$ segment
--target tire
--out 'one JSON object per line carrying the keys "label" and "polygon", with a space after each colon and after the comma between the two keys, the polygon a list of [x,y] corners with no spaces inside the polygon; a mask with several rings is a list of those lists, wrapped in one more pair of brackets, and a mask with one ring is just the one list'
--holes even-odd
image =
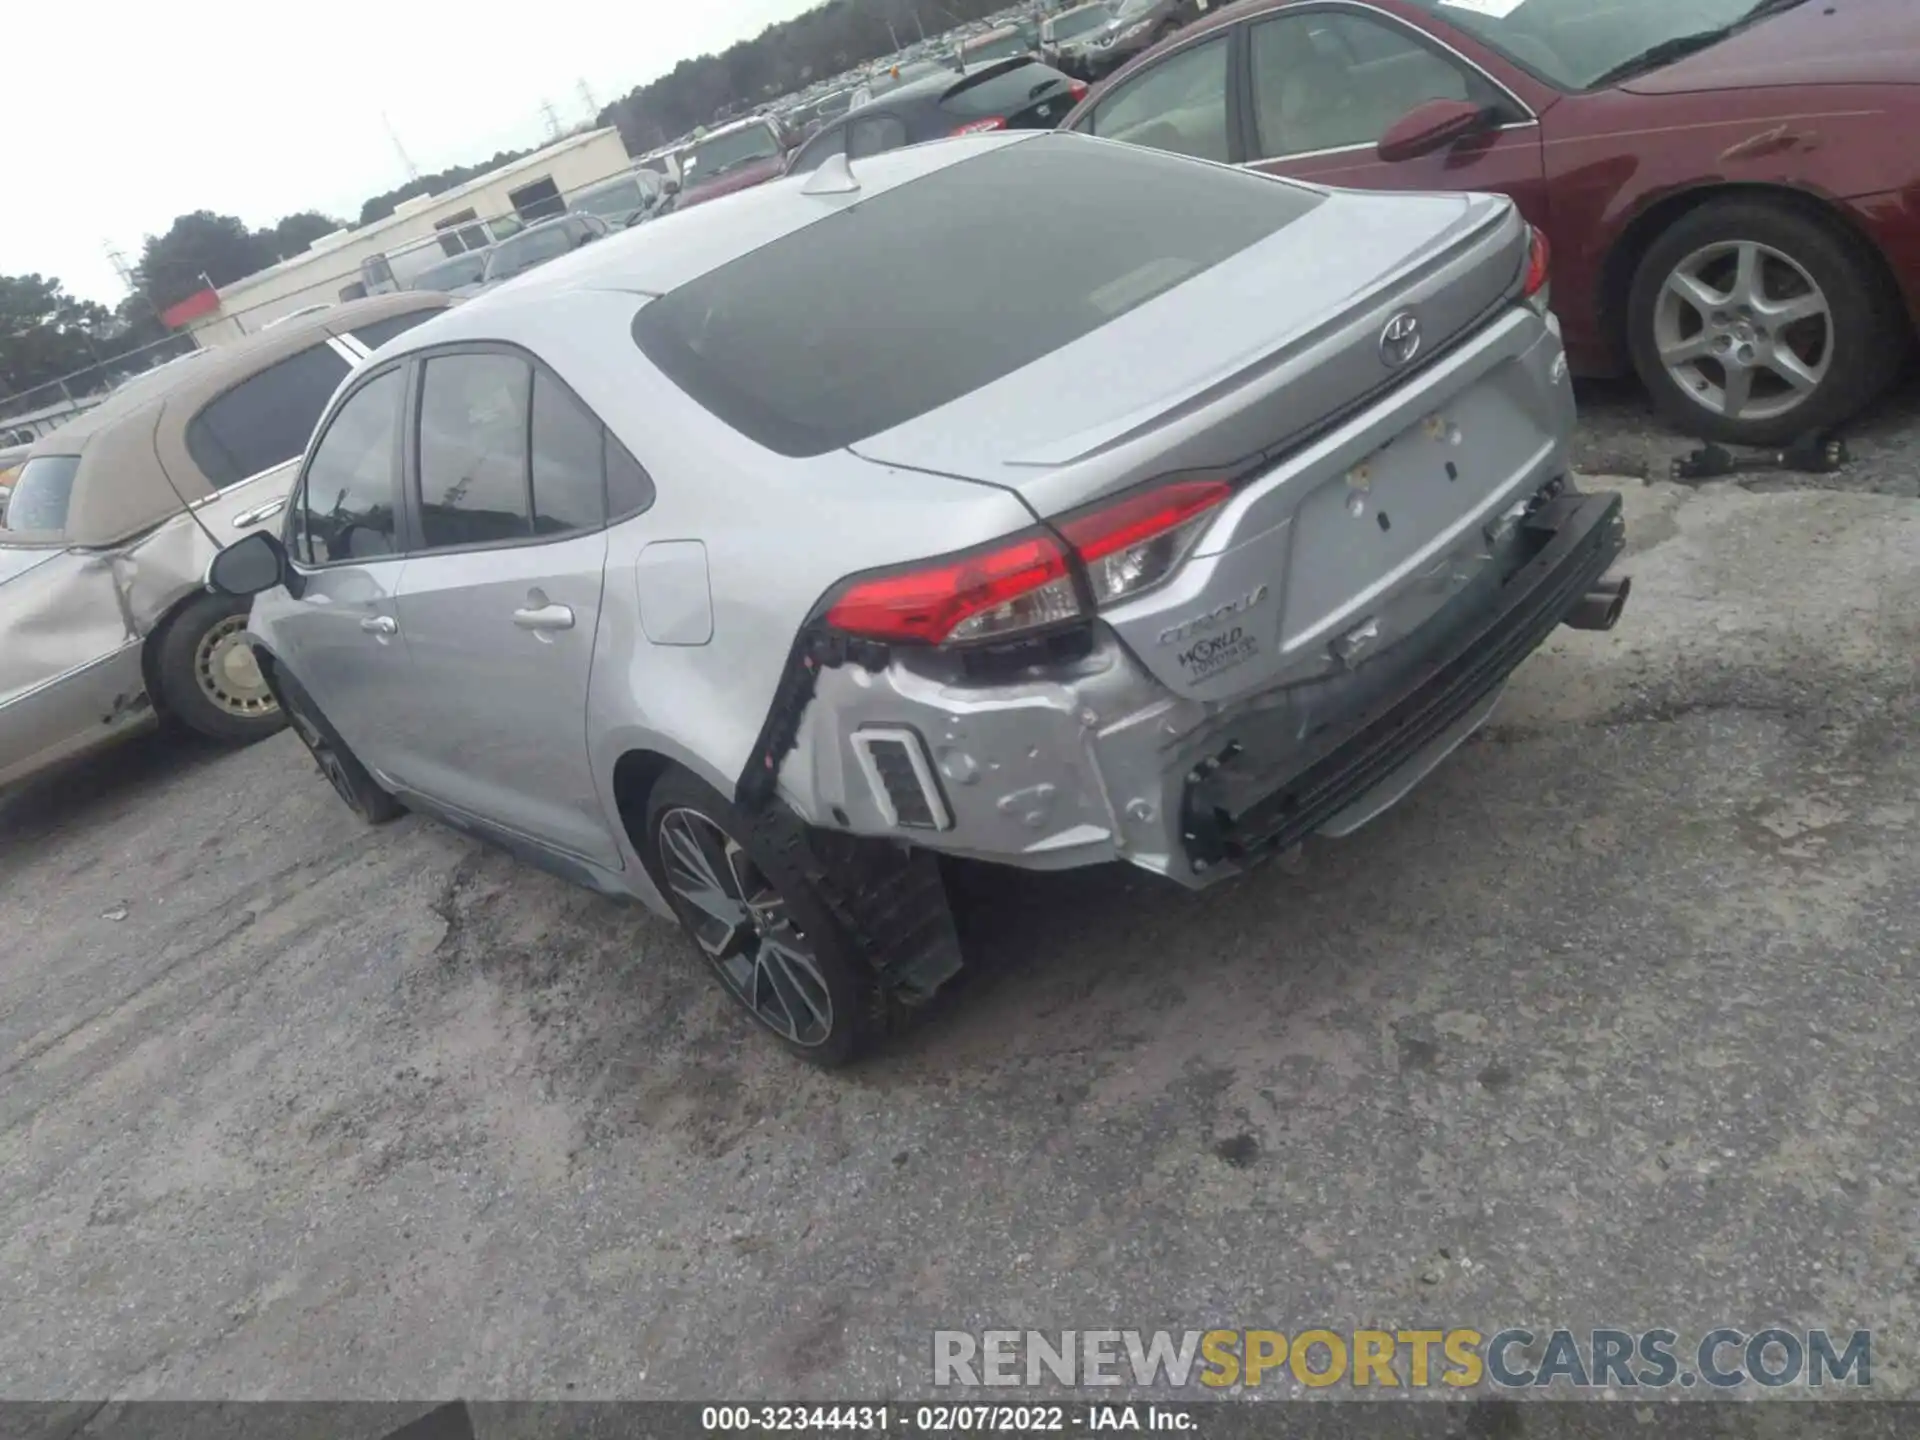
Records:
{"label": "tire", "polygon": [[[1866,244],[1797,206],[1760,199],[1727,199],[1706,204],[1684,216],[1657,239],[1637,267],[1628,302],[1628,340],[1635,367],[1660,411],[1687,434],[1729,443],[1759,446],[1781,445],[1813,432],[1827,433],[1865,408],[1893,380],[1906,340],[1901,307]],[[1749,392],[1739,398],[1743,375]]]}
{"label": "tire", "polygon": [[250,599],[207,594],[195,598],[170,620],[157,639],[153,656],[155,678],[162,707],[171,718],[198,734],[227,744],[248,744],[284,729],[286,721],[248,646],[239,638],[252,605]]}
{"label": "tire", "polygon": [[[748,818],[711,786],[683,769],[664,774],[647,797],[641,855],[692,943],[728,996],[790,1052],[811,1064],[830,1069],[855,1059],[891,1028],[892,1006],[865,954],[869,950],[825,892],[802,853],[807,848],[806,828],[784,810]],[[706,890],[712,909],[703,911],[688,895]]]}
{"label": "tire", "polygon": [[366,824],[376,826],[389,823],[405,813],[404,806],[383,789],[345,743],[303,689],[282,671],[273,676],[273,687],[292,728],[312,756],[321,775],[350,810]]}

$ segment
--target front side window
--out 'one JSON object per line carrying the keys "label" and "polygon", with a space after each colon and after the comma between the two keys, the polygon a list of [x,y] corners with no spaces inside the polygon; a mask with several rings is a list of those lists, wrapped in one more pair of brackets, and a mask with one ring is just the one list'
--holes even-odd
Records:
{"label": "front side window", "polygon": [[1085,127],[1095,135],[1198,158],[1224,162],[1230,158],[1227,84],[1229,43],[1224,35],[1170,55],[1126,81],[1096,107]]}
{"label": "front side window", "polygon": [[61,532],[66,525],[74,484],[81,461],[79,455],[44,455],[29,459],[14,477],[11,497],[5,504],[0,528],[16,532]]}
{"label": "front side window", "polygon": [[493,544],[527,538],[532,532],[528,487],[528,441],[532,366],[516,356],[499,353],[434,355],[425,362],[419,408],[417,449],[422,545],[429,550]]}
{"label": "front side window", "polygon": [[404,386],[402,369],[396,368],[375,376],[345,400],[320,438],[307,468],[300,506],[293,520],[295,557],[310,565],[382,558],[396,553],[397,443]]}
{"label": "front side window", "polygon": [[1424,102],[1443,99],[1494,105],[1499,99],[1483,82],[1400,27],[1353,14],[1309,13],[1256,22],[1251,29],[1254,130],[1259,157],[1269,159],[1376,144],[1394,123]]}
{"label": "front side window", "polygon": [[188,452],[214,490],[221,490],[300,457],[315,426],[350,367],[340,355],[323,343],[281,360],[210,401],[187,425],[185,439]]}

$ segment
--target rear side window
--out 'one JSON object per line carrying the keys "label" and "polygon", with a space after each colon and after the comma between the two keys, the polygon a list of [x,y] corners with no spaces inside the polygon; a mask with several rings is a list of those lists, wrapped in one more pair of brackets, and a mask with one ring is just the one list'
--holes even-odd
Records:
{"label": "rear side window", "polygon": [[1055,92],[1064,94],[1068,82],[1060,73],[1041,63],[1031,62],[991,74],[976,82],[966,83],[945,95],[940,103],[943,112],[961,121],[1012,115]]}
{"label": "rear side window", "polygon": [[609,521],[618,522],[651,508],[656,492],[650,477],[621,442],[609,431],[606,435],[606,484]]}
{"label": "rear side window", "polygon": [[[385,343],[444,312],[436,308],[423,308],[402,314],[368,322],[353,329],[352,335],[370,351],[377,350]],[[473,273],[470,277],[463,277],[463,282],[468,279],[476,280],[484,262],[477,259],[469,262]]]}
{"label": "rear side window", "polygon": [[425,361],[419,410],[418,475],[423,548],[430,550],[492,544],[527,538],[532,532],[528,479],[529,408],[532,383],[532,366],[516,356],[498,353],[438,355]]}
{"label": "rear side window", "polygon": [[790,167],[789,173],[797,174],[810,172],[831,156],[845,153],[847,142],[847,126],[839,126],[815,136],[796,156]]}
{"label": "rear side window", "polygon": [[859,158],[877,154],[904,146],[908,143],[908,131],[903,121],[890,113],[853,120],[850,124],[847,151],[849,158]]}
{"label": "rear side window", "polygon": [[605,520],[604,435],[603,425],[560,384],[544,373],[536,373],[533,385],[531,449],[534,532],[542,536],[596,528]]}
{"label": "rear side window", "polygon": [[371,379],[345,401],[319,440],[307,467],[300,508],[295,517],[294,542],[296,557],[309,564],[375,559],[393,554],[396,548],[396,461],[404,372],[396,367]]}
{"label": "rear side window", "polygon": [[74,484],[80,463],[80,456],[45,455],[29,459],[14,478],[11,498],[5,505],[4,529],[19,532],[59,532],[65,529]]}
{"label": "rear side window", "polygon": [[185,440],[190,455],[215,490],[223,489],[301,456],[330,398],[348,373],[348,363],[324,342],[285,358],[213,399],[187,425]]}
{"label": "rear side window", "polygon": [[[1315,192],[1248,173],[1128,147],[1097,145],[1069,136],[1043,136],[972,156],[794,231],[641,307],[632,325],[636,344],[665,375],[718,418],[768,449],[794,457],[822,454],[894,427],[1000,379],[1081,338],[1285,227],[1321,203]],[[886,317],[885,325],[824,327],[820,314],[872,314]]]}

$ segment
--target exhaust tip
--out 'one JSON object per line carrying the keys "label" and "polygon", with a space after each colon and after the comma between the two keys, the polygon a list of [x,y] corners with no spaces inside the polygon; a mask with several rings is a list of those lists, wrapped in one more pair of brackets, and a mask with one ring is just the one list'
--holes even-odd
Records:
{"label": "exhaust tip", "polygon": [[1609,631],[1615,627],[1624,611],[1631,589],[1631,577],[1600,581],[1582,597],[1563,622],[1571,628],[1594,631]]}

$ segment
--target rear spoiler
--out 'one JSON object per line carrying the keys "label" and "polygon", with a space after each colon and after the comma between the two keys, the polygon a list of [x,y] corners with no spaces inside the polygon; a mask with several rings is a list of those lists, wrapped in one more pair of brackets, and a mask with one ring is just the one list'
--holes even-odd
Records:
{"label": "rear spoiler", "polygon": [[1039,63],[1035,55],[1021,55],[1002,59],[965,73],[959,81],[942,92],[939,100],[943,102],[968,89],[1027,65]]}

